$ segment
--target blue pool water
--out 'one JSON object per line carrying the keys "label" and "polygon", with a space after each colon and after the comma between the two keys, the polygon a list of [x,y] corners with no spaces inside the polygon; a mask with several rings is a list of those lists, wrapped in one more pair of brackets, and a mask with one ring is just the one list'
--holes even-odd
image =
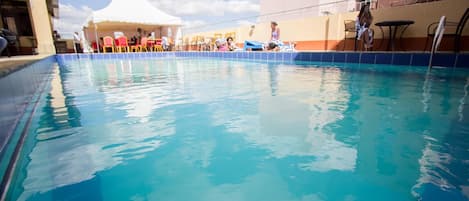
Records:
{"label": "blue pool water", "polygon": [[469,200],[469,113],[468,102],[469,70],[436,69],[427,75],[424,67],[345,64],[330,64],[300,63],[294,64],[198,59],[166,59],[162,60],[89,60],[69,61],[55,69],[35,114],[9,195],[11,200],[49,201],[54,200],[92,200],[115,201],[121,200],[202,201],[346,201]]}

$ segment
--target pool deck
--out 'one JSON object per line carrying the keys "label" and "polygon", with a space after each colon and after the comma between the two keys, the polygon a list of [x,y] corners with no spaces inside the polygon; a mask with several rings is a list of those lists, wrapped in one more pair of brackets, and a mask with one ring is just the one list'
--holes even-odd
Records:
{"label": "pool deck", "polygon": [[29,64],[42,59],[51,55],[46,54],[48,55],[26,55],[7,57],[0,57],[0,77],[3,77]]}

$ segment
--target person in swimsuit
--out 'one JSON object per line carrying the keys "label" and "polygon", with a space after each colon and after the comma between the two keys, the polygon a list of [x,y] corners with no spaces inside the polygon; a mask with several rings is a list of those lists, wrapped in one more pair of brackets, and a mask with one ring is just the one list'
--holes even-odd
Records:
{"label": "person in swimsuit", "polygon": [[278,24],[276,22],[272,21],[271,24],[271,38],[267,48],[269,50],[277,50],[279,49],[279,45],[278,44],[280,40],[280,29],[278,28]]}
{"label": "person in swimsuit", "polygon": [[373,19],[373,18],[370,11],[370,4],[368,3],[364,5],[361,8],[356,20],[357,40],[360,40],[363,36],[364,42],[365,50],[371,50],[371,49],[373,45],[373,31],[369,28],[372,23]]}
{"label": "person in swimsuit", "polygon": [[271,36],[271,41],[274,41],[279,40],[280,36],[280,28],[279,30],[278,25],[277,23],[273,21],[272,23],[271,21],[271,27],[272,31]]}

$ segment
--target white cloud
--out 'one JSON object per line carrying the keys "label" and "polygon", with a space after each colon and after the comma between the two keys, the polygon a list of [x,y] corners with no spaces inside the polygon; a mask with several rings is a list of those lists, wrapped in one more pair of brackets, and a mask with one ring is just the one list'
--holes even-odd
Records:
{"label": "white cloud", "polygon": [[203,20],[184,20],[183,23],[183,32],[186,34],[188,34],[200,32],[207,29],[209,27],[210,27],[208,22]]}
{"label": "white cloud", "polygon": [[[253,12],[259,12],[260,7],[259,4],[259,0],[199,0],[195,1],[191,0],[148,0],[151,2],[158,8],[169,14],[192,20],[184,20],[184,27],[194,30],[200,27],[208,24],[205,20],[206,17],[217,16],[223,16],[227,14],[237,14]],[[76,31],[81,31],[83,24],[87,18],[93,11],[93,9],[87,6],[75,7],[74,5],[59,3],[60,13],[59,19],[54,19],[54,29],[59,31],[63,39],[64,38],[72,38],[72,33]],[[239,23],[248,23],[248,21],[243,21]],[[224,19],[218,19],[221,21]]]}
{"label": "white cloud", "polygon": [[236,22],[238,23],[237,24],[241,26],[250,26],[256,24],[254,22],[247,20],[240,20]]}
{"label": "white cloud", "polygon": [[183,21],[183,27],[186,28],[190,29],[191,28],[195,28],[200,27],[208,24],[206,23],[208,22],[201,20],[187,20]]}
{"label": "white cloud", "polygon": [[200,0],[196,1],[190,0],[153,0],[154,4],[159,8],[170,13],[173,13],[177,15],[198,15],[221,16],[227,13],[235,13],[258,12],[260,8],[259,3],[254,0],[230,0],[226,1],[222,0]]}
{"label": "white cloud", "polygon": [[93,10],[89,7],[85,6],[79,7],[75,7],[69,4],[59,4],[60,11],[59,19],[54,19],[54,29],[58,31],[62,36],[64,38],[71,38],[73,32],[82,30],[82,26],[85,21],[90,14],[91,14]]}

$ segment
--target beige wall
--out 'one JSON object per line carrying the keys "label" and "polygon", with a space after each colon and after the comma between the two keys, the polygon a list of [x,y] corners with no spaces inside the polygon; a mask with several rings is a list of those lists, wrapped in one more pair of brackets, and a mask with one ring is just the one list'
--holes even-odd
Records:
{"label": "beige wall", "polygon": [[37,46],[37,52],[40,54],[55,54],[55,49],[52,36],[52,27],[50,21],[50,16],[48,12],[47,5],[45,0],[28,0],[28,5],[32,23],[34,34],[36,38]]}
{"label": "beige wall", "polygon": [[[408,5],[406,6],[387,8],[378,10],[374,15],[375,19],[374,21],[376,22],[384,20],[400,20],[404,19],[411,20],[415,21],[415,24],[411,25],[405,33],[405,37],[427,37],[427,26],[433,22],[439,21],[440,16],[446,16],[448,21],[453,21],[458,22],[467,8],[469,7],[469,0],[445,0],[443,1],[438,1],[429,3]],[[464,35],[468,35],[468,25],[465,30]],[[380,29],[375,27],[375,31]]]}
{"label": "beige wall", "polygon": [[[259,22],[279,21],[310,17],[325,15],[321,12],[327,11],[333,14],[341,13],[355,10],[356,0],[348,0],[344,2],[334,3],[338,0],[287,0],[289,1],[281,0],[260,0],[260,13],[261,17],[259,17]],[[271,14],[274,13],[278,13],[281,12],[281,14]]]}
{"label": "beige wall", "polygon": [[[449,21],[459,21],[465,10],[469,5],[469,0],[445,0],[435,2],[396,7],[387,8],[371,11],[374,18],[374,23],[386,20],[412,20],[416,22],[408,28],[403,37],[427,37],[427,26],[431,23],[439,20],[440,16],[445,15]],[[281,30],[281,39],[284,41],[313,41],[334,40],[342,40],[344,37],[344,20],[354,20],[358,12],[348,12],[335,15],[312,17],[290,20],[279,21],[278,23]],[[184,41],[190,41],[193,37],[199,35],[212,38],[214,33],[224,33],[236,31],[236,43],[242,43],[246,40],[267,41],[270,39],[270,26],[269,22],[256,24],[251,36],[249,35],[250,27],[246,26],[201,33],[197,33],[184,36]],[[372,26],[376,33],[375,38],[383,38],[378,27]],[[463,35],[469,35],[469,29],[467,25]],[[386,38],[388,29],[384,28]]]}

